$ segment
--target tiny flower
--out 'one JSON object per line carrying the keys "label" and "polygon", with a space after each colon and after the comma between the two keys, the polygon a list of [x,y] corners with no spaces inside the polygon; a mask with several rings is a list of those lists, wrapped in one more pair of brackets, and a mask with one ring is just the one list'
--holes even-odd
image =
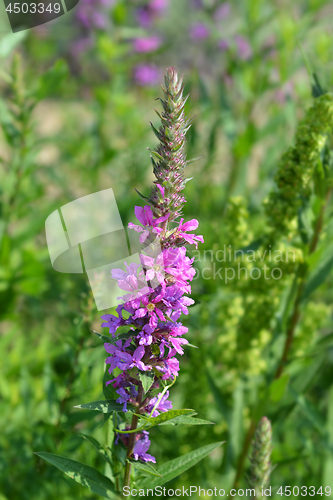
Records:
{"label": "tiny flower", "polygon": [[183,338],[175,338],[171,336],[170,336],[168,340],[172,345],[174,349],[174,351],[172,350],[170,354],[171,355],[177,354],[176,353],[176,352],[181,355],[185,352],[184,351],[181,346],[181,345],[185,345],[188,344],[188,340]]}
{"label": "tiny flower", "polygon": [[159,80],[159,72],[158,68],[154,65],[148,64],[138,64],[134,69],[134,78],[137,83],[141,86],[152,86],[157,84]]}
{"label": "tiny flower", "polygon": [[197,241],[204,243],[203,237],[202,235],[186,234],[187,231],[192,231],[196,229],[197,229],[199,222],[195,219],[193,219],[183,224],[183,218],[182,218],[177,229],[176,233],[178,237],[182,238],[186,241],[191,244],[195,244],[196,248],[198,247]]}
{"label": "tiny flower", "polygon": [[167,359],[163,361],[164,365],[165,366],[158,366],[157,364],[156,368],[163,373],[162,379],[165,380],[178,376],[179,368],[179,361],[174,357],[170,358],[167,358]]}
{"label": "tiny flower", "polygon": [[164,294],[165,286],[161,289],[161,293],[154,298],[149,298],[145,296],[141,298],[141,302],[143,307],[138,308],[135,313],[132,319],[141,318],[145,316],[148,315],[149,319],[149,327],[154,329],[157,325],[159,319],[163,321],[165,320],[163,313],[159,306],[157,306]]}
{"label": "tiny flower", "polygon": [[151,455],[147,453],[148,450],[150,445],[149,434],[147,431],[142,431],[134,447],[133,454],[135,460],[140,460],[144,462],[151,462],[156,463],[156,459]]}
{"label": "tiny flower", "polygon": [[152,281],[156,277],[161,285],[164,281],[164,271],[165,265],[163,255],[161,252],[156,258],[141,254],[140,259],[145,270],[145,276],[147,281]]}
{"label": "tiny flower", "polygon": [[193,25],[192,24],[190,31],[190,37],[195,41],[199,41],[207,39],[209,35],[209,31],[205,24],[201,23],[197,23]]}
{"label": "tiny flower", "polygon": [[214,14],[214,19],[217,21],[221,21],[229,17],[231,9],[230,3],[228,2],[224,2],[217,8]]}
{"label": "tiny flower", "polygon": [[168,7],[169,1],[170,0],[150,0],[149,4],[148,5],[152,12],[154,12],[155,15],[162,15]]}
{"label": "tiny flower", "polygon": [[[165,395],[162,397],[157,407],[154,411],[152,415],[154,417],[158,416],[161,412],[165,412],[173,408],[171,401],[167,401],[167,400],[169,396],[169,391],[166,391]],[[161,395],[163,393],[160,393],[155,397],[150,400],[149,405],[144,409],[150,414]]]}
{"label": "tiny flower", "polygon": [[237,35],[235,38],[235,40],[237,48],[239,58],[245,61],[250,59],[252,56],[252,49],[247,39],[241,36]]}
{"label": "tiny flower", "polygon": [[169,317],[172,311],[172,310],[179,311],[187,315],[188,311],[187,306],[194,304],[194,300],[188,297],[184,297],[181,288],[176,285],[172,285],[174,286],[167,287],[164,295],[162,301],[167,307],[166,313]]}
{"label": "tiny flower", "polygon": [[218,46],[221,50],[226,51],[224,50],[228,50],[229,46],[229,42],[227,40],[223,39],[222,39],[218,41]]}
{"label": "tiny flower", "polygon": [[145,28],[148,28],[152,25],[153,21],[163,15],[168,6],[168,0],[151,0],[148,4],[138,8],[136,13],[136,17],[140,25]]}
{"label": "tiny flower", "polygon": [[162,228],[156,227],[161,223],[168,219],[169,214],[165,215],[165,216],[154,219],[152,211],[150,206],[146,205],[144,208],[136,206],[135,209],[135,213],[136,217],[140,223],[144,226],[143,228],[130,222],[128,225],[129,228],[133,229],[137,232],[143,232],[139,239],[140,243],[144,243],[150,233],[150,231],[155,234],[159,234],[162,232]]}
{"label": "tiny flower", "polygon": [[161,39],[156,36],[152,36],[154,37],[137,38],[133,43],[133,47],[136,52],[140,53],[144,53],[156,51],[160,46],[161,44]]}

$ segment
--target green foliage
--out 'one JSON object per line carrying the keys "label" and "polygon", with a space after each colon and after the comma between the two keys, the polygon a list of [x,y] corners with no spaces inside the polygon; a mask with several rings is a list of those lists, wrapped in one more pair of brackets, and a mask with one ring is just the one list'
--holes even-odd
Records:
{"label": "green foliage", "polygon": [[158,473],[153,466],[147,463],[143,463],[139,461],[131,460],[130,461],[130,462],[134,468],[141,472],[143,474],[149,477],[152,475],[155,476],[162,477],[161,474]]}
{"label": "green foliage", "polygon": [[[117,412],[122,412],[123,405],[122,405],[118,403],[114,400],[102,400],[100,401],[96,401],[79,405],[76,405],[75,408],[79,408],[83,409],[94,410],[104,413]],[[131,408],[130,404],[129,406],[129,410]]]}
{"label": "green foliage", "polygon": [[59,469],[72,479],[88,489],[93,493],[94,493],[105,498],[117,498],[111,481],[106,477],[93,468],[71,459],[62,456],[44,452],[36,452],[36,455],[50,463]]}
{"label": "green foliage", "polygon": [[223,444],[223,442],[219,442],[204,446],[186,454],[178,458],[171,461],[167,462],[161,466],[157,469],[161,477],[147,480],[143,480],[139,484],[140,488],[153,488],[164,484],[182,473],[197,463],[217,448]]}

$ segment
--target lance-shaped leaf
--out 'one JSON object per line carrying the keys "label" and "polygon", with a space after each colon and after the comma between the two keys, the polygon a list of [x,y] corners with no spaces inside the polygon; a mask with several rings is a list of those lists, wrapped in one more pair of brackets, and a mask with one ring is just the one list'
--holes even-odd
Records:
{"label": "lance-shaped leaf", "polygon": [[90,330],[102,341],[105,342],[110,343],[110,342],[112,339],[112,337],[108,337],[108,336],[101,334],[98,332],[94,330]]}
{"label": "lance-shaped leaf", "polygon": [[133,467],[140,471],[143,474],[147,476],[154,475],[152,476],[162,477],[156,470],[152,465],[138,461],[132,460],[127,459],[127,461],[131,463]]}
{"label": "lance-shaped leaf", "polygon": [[154,488],[162,485],[178,476],[193,466],[208,455],[214,450],[223,444],[223,442],[217,442],[199,448],[180,457],[170,461],[158,467],[157,472],[162,475],[162,478],[151,478],[138,481],[139,488]]}
{"label": "lance-shaped leaf", "polygon": [[[73,406],[76,408],[99,411],[103,413],[109,413],[113,411],[118,412],[122,412],[123,410],[123,405],[118,403],[114,400],[103,400],[101,401],[96,401],[84,404]],[[134,409],[133,406],[129,405],[128,404],[127,409],[132,410]]]}
{"label": "lance-shaped leaf", "polygon": [[53,465],[80,484],[88,488],[91,492],[106,498],[113,499],[119,498],[116,494],[112,481],[95,469],[91,467],[74,460],[58,455],[46,452],[35,452],[35,454]]}
{"label": "lance-shaped leaf", "polygon": [[161,424],[159,425],[215,425],[215,423],[207,420],[197,418],[193,418],[193,416],[183,415],[181,415],[176,417]]}
{"label": "lance-shaped leaf", "polygon": [[145,428],[148,424],[150,428],[151,427],[159,425],[181,415],[193,415],[197,413],[194,410],[190,409],[181,409],[179,410],[172,410],[162,413],[159,415],[155,417],[151,417],[141,416],[146,422],[145,423]]}
{"label": "lance-shaped leaf", "polygon": [[324,282],[331,271],[333,267],[333,257],[331,256],[316,268],[314,271],[309,277],[309,279],[305,287],[303,295],[301,300],[306,300],[313,292],[317,288]]}
{"label": "lance-shaped leaf", "polygon": [[94,438],[91,436],[80,433],[78,435],[82,437],[84,439],[90,442],[95,448],[98,452],[103,458],[103,459],[111,465],[112,465],[112,462],[105,448],[103,448],[101,444]]}

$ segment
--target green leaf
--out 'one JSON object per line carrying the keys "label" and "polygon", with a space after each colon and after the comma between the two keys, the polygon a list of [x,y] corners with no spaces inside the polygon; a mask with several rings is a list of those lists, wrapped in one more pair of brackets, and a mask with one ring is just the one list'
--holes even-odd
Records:
{"label": "green leaf", "polygon": [[112,378],[110,374],[109,373],[107,366],[105,364],[105,369],[103,379],[103,392],[105,400],[115,400],[120,396],[116,393],[116,389],[110,384],[106,385],[108,381]]}
{"label": "green leaf", "polygon": [[156,469],[160,475],[161,474],[162,478],[151,478],[140,481],[138,481],[140,488],[154,488],[162,485],[178,476],[193,466],[208,455],[217,448],[223,444],[223,441],[204,446],[166,463]]}
{"label": "green leaf", "polygon": [[154,125],[150,122],[151,127],[154,133],[158,140],[161,140],[161,137],[159,132],[154,126]]}
{"label": "green leaf", "polygon": [[91,436],[80,433],[78,435],[80,436],[87,441],[89,441],[103,458],[103,459],[111,465],[112,465],[112,463],[110,457],[109,457],[107,452],[97,440]]}
{"label": "green leaf", "polygon": [[138,194],[143,200],[148,200],[149,202],[149,198],[145,196],[136,189],[135,190]]}
{"label": "green leaf", "polygon": [[331,256],[310,275],[309,280],[306,285],[304,291],[302,298],[302,301],[306,300],[313,292],[317,288],[324,282],[329,274],[333,267],[333,256]]}
{"label": "green leaf", "polygon": [[91,492],[106,498],[118,498],[115,492],[112,482],[105,476],[95,469],[91,467],[71,459],[51,453],[45,452],[35,452],[36,455],[50,463],[59,469],[71,478],[83,486],[87,487]]}
{"label": "green leaf", "polygon": [[139,378],[142,384],[145,395],[149,390],[150,389],[154,382],[155,377],[155,373],[151,371],[149,371],[143,372],[139,371]]}
{"label": "green leaf", "polygon": [[288,374],[284,374],[279,378],[274,380],[271,384],[269,390],[270,395],[270,399],[274,402],[277,402],[281,400],[284,394],[290,378]]}
{"label": "green leaf", "polygon": [[150,152],[152,157],[154,158],[158,161],[160,162],[161,160],[163,163],[163,157],[155,151],[150,149],[151,148],[147,148]]}
{"label": "green leaf", "polygon": [[298,230],[301,237],[302,241],[305,245],[308,244],[308,240],[309,242],[311,228],[310,227],[309,222],[304,213],[304,210],[300,209],[298,211]]}
{"label": "green leaf", "polygon": [[327,190],[327,182],[325,178],[325,173],[324,168],[322,162],[318,159],[317,165],[313,175],[314,184],[315,192],[316,195],[323,200],[325,199]]}
{"label": "green leaf", "polygon": [[195,157],[197,158],[193,158],[191,159],[186,161],[186,165],[188,165],[202,158],[203,157]]}
{"label": "green leaf", "polygon": [[159,477],[162,477],[156,470],[152,465],[138,461],[132,460],[127,459],[128,462],[131,463],[134,468],[138,470],[144,474],[149,476],[152,475]]}
{"label": "green leaf", "polygon": [[[113,411],[118,412],[122,412],[123,410],[123,405],[118,403],[114,400],[103,400],[101,401],[96,401],[84,404],[73,406],[76,408],[84,409],[93,410],[99,411],[103,413],[109,413]],[[132,405],[128,405],[127,408],[129,409],[133,409]]]}
{"label": "green leaf", "polygon": [[218,408],[222,414],[228,424],[229,425],[230,425],[231,417],[231,410],[230,406],[228,406],[225,400],[222,396],[218,387],[217,387],[213,378],[207,370],[206,373],[207,378],[211,391],[213,395]]}
{"label": "green leaf", "polygon": [[322,437],[327,438],[327,433],[325,429],[325,423],[324,419],[317,409],[310,401],[306,399],[304,395],[297,394],[296,392],[290,389],[291,394],[294,396],[295,400],[299,407],[302,411],[304,415],[307,419],[319,433]]}
{"label": "green leaf", "polygon": [[183,415],[196,414],[194,410],[190,409],[181,409],[179,410],[172,410],[162,413],[159,415],[155,417],[151,417],[147,419],[147,422],[149,422],[150,426],[154,426],[159,425],[178,416]]}
{"label": "green leaf", "polygon": [[325,349],[332,346],[333,344],[333,332],[331,333],[326,335],[317,340],[316,344],[313,347],[314,349],[319,348],[325,348]]}
{"label": "green leaf", "polygon": [[327,353],[325,352],[317,356],[310,364],[308,363],[304,366],[302,366],[296,377],[292,380],[292,388],[296,393],[300,394],[308,390],[315,382],[318,375],[325,365],[326,357]]}
{"label": "green leaf", "polygon": [[162,423],[161,425],[191,425],[215,425],[215,423],[203,419],[195,418],[191,417],[193,416],[187,416],[181,415]]}
{"label": "green leaf", "polygon": [[108,337],[105,335],[98,333],[97,331],[91,330],[98,338],[104,342],[111,343],[111,342],[113,339],[114,338]]}

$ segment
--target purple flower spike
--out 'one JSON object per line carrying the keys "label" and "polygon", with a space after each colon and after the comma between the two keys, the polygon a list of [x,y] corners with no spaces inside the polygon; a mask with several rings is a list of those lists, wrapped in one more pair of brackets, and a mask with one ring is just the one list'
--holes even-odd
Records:
{"label": "purple flower spike", "polygon": [[[187,294],[191,292],[190,284],[195,274],[193,260],[186,256],[186,244],[197,244],[203,241],[203,237],[194,233],[199,226],[196,218],[186,222],[181,216],[185,198],[181,193],[186,184],[184,170],[186,166],[185,137],[190,125],[185,117],[182,79],[178,79],[177,72],[171,67],[165,76],[165,85],[161,125],[158,130],[153,126],[154,132],[161,142],[150,154],[156,180],[144,207],[134,207],[138,225],[130,222],[128,227],[140,234],[139,241],[145,248],[139,253],[140,264],[126,264],[126,270],[113,269],[111,275],[118,283],[119,288],[129,293],[124,297],[125,303],[117,308],[118,316],[111,314],[103,314],[104,324],[114,336],[119,327],[129,327],[125,337],[103,345],[109,355],[106,360],[110,374],[116,369],[122,372],[106,383],[111,383],[119,396],[117,402],[123,404],[123,411],[127,411],[127,405],[131,404],[141,413],[156,416],[173,408],[168,391],[161,397],[162,391],[157,397],[155,390],[166,386],[160,381],[173,382],[179,373],[179,362],[176,356],[183,354],[187,341],[184,337],[188,330],[178,321],[181,314],[188,315],[188,309],[194,302]],[[147,453],[150,443],[147,431],[138,431],[135,435],[123,433],[119,437],[128,449],[129,456],[144,462],[155,462],[155,458]],[[144,381],[151,381],[150,388],[144,392]],[[141,372],[147,372],[144,379]]]}

